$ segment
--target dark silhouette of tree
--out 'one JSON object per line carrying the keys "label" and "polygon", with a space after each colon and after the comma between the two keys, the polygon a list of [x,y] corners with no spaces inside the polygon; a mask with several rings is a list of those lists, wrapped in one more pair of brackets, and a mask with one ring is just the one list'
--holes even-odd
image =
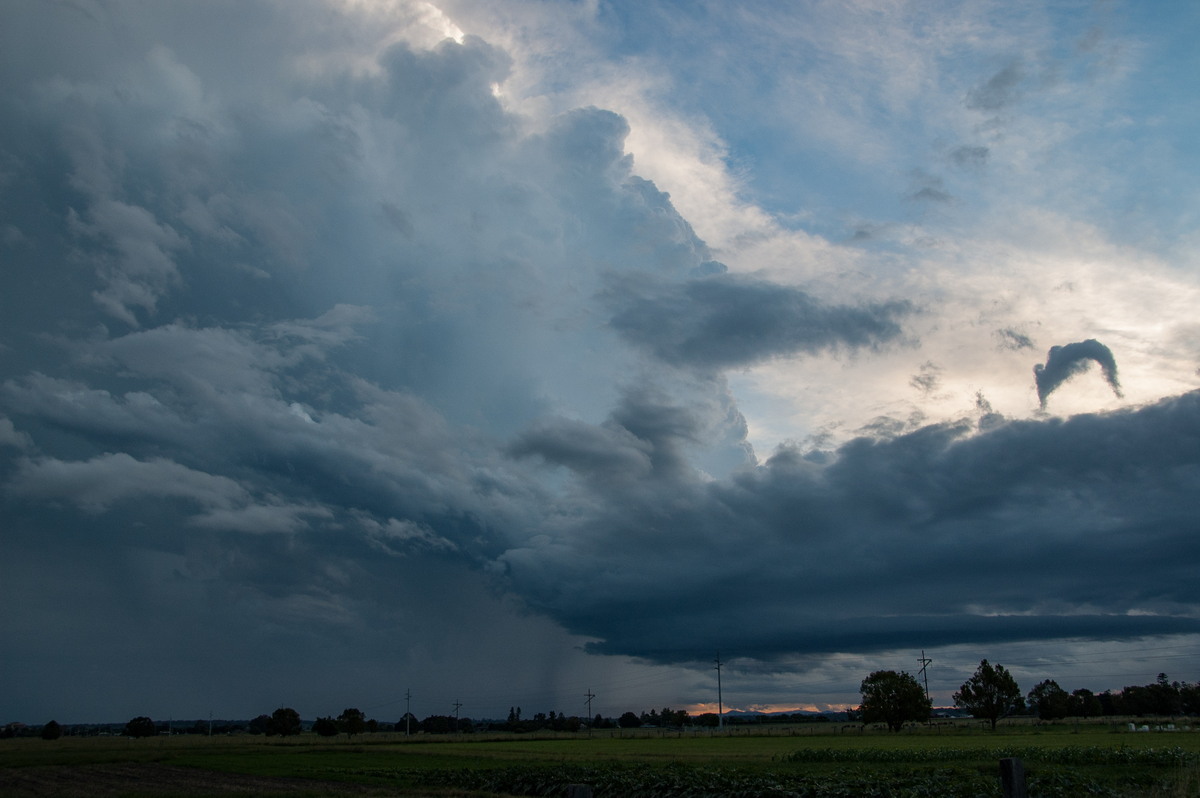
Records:
{"label": "dark silhouette of tree", "polygon": [[955,705],[970,712],[974,717],[989,720],[994,732],[998,719],[1009,714],[1021,704],[1021,695],[1019,687],[1009,672],[1001,665],[993,666],[984,658],[973,675],[954,695]]}
{"label": "dark silhouette of tree", "polygon": [[338,735],[338,727],[335,721],[330,717],[320,717],[313,723],[313,731],[323,737],[332,737]]}
{"label": "dark silhouette of tree", "polygon": [[366,720],[363,712],[356,708],[347,708],[338,716],[337,721],[340,730],[352,737],[356,734],[362,733],[366,727]]}
{"label": "dark silhouette of tree", "polygon": [[138,716],[127,722],[124,732],[126,736],[136,738],[154,736],[157,734],[157,728],[153,720],[148,717],[142,716]]}
{"label": "dark silhouette of tree", "polygon": [[266,733],[269,735],[290,736],[301,734],[301,720],[297,711],[288,707],[282,707],[275,710],[269,720]]}
{"label": "dark silhouette of tree", "polygon": [[55,720],[51,720],[43,726],[40,734],[42,739],[47,740],[55,740],[62,736],[62,727]]}
{"label": "dark silhouette of tree", "polygon": [[441,715],[431,715],[421,721],[421,729],[427,733],[436,734],[446,734],[453,731],[455,719],[451,716]]}
{"label": "dark silhouette of tree", "polygon": [[622,728],[638,728],[641,724],[641,720],[638,715],[632,712],[625,712],[618,718],[618,725]]}
{"label": "dark silhouette of tree", "polygon": [[1079,717],[1095,717],[1104,713],[1101,701],[1092,691],[1085,688],[1080,688],[1071,693],[1069,704],[1069,715]]}
{"label": "dark silhouette of tree", "polygon": [[886,670],[871,673],[861,684],[862,704],[860,710],[862,723],[885,722],[891,731],[899,732],[908,721],[920,722],[928,719],[931,712],[931,703],[921,686],[913,676],[907,673]]}
{"label": "dark silhouette of tree", "polygon": [[1027,695],[1027,702],[1029,709],[1037,714],[1041,720],[1053,720],[1067,717],[1071,710],[1071,696],[1053,680],[1047,679],[1035,686]]}
{"label": "dark silhouette of tree", "polygon": [[1111,716],[1121,714],[1121,695],[1115,694],[1110,690],[1106,690],[1095,696],[1100,704],[1103,716]]}
{"label": "dark silhouette of tree", "polygon": [[247,729],[250,734],[270,734],[271,715],[261,714],[250,721]]}

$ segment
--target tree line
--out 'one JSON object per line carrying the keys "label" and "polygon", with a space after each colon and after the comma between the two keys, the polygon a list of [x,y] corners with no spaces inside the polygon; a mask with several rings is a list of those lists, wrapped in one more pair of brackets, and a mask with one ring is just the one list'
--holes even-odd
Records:
{"label": "tree line", "polygon": [[[553,711],[523,717],[521,707],[512,707],[506,720],[477,721],[467,717],[444,715],[430,715],[421,720],[407,712],[395,724],[368,718],[358,708],[347,708],[337,716],[320,716],[307,728],[319,736],[328,737],[386,732],[440,734],[486,731],[507,731],[521,733],[544,731],[576,732],[586,728],[600,729],[652,727],[680,727],[686,724],[716,725],[716,715],[691,718],[685,710],[673,710],[667,707],[637,713],[627,712],[615,719],[596,714],[590,721],[581,717]],[[162,734],[246,734],[287,737],[300,734],[307,729],[298,712],[290,707],[280,707],[270,714],[261,714],[246,722],[211,722],[177,723],[157,722],[146,716],[135,717],[123,725],[82,724],[68,728],[52,720],[39,728],[13,722],[0,728],[0,738],[19,736],[41,736],[46,739],[56,739],[65,734],[88,736],[99,734],[116,734],[135,738],[150,737]]]}
{"label": "tree line", "polygon": [[[971,677],[954,694],[955,705],[994,727],[1000,719],[1013,715],[1034,715],[1043,720],[1113,716],[1200,716],[1200,683],[1172,681],[1162,672],[1153,683],[1097,693],[1081,688],[1069,692],[1052,679],[1044,679],[1024,695],[1007,669],[984,659]],[[598,714],[590,720],[553,711],[522,717],[522,708],[513,706],[505,721],[475,721],[467,717],[432,715],[420,720],[408,712],[394,724],[367,718],[361,710],[349,707],[336,717],[318,717],[310,729],[321,737],[384,732],[440,734],[485,731],[535,732],[540,731],[576,732],[580,729],[714,727],[721,723],[715,712],[694,715],[667,707],[637,713],[629,711],[614,719]],[[52,719],[39,728],[12,722],[0,728],[0,738],[35,735],[51,741],[65,734],[119,733],[129,737],[147,737],[162,734],[219,734],[244,733],[286,737],[300,734],[305,727],[296,709],[282,707],[243,723],[196,721],[190,725],[156,722],[145,716],[134,717],[121,728],[91,724],[65,726]],[[849,719],[867,724],[883,723],[896,732],[911,722],[924,722],[932,716],[932,703],[913,674],[883,669],[872,673],[860,683],[862,705],[848,712]],[[811,716],[782,716],[771,721],[813,721]],[[754,719],[725,717],[726,724],[750,722]]]}
{"label": "tree line", "polygon": [[[974,717],[988,721],[993,731],[999,719],[1013,715],[1032,714],[1045,721],[1073,717],[1128,716],[1179,716],[1200,715],[1200,683],[1172,682],[1161,672],[1154,683],[1141,686],[1127,686],[1118,693],[1108,691],[1098,694],[1083,688],[1068,692],[1052,679],[1042,680],[1024,696],[1012,675],[1001,665],[993,665],[984,658],[974,673],[953,695],[955,706],[967,711]],[[906,723],[927,721],[932,715],[931,701],[915,677],[909,673],[886,670],[871,673],[860,685],[862,704],[851,715],[864,723],[885,723],[892,731],[900,731]]]}

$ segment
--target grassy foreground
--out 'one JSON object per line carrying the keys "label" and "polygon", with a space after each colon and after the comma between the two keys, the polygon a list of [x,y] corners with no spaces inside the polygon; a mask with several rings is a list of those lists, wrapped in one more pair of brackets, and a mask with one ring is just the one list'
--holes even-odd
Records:
{"label": "grassy foreground", "polygon": [[794,734],[711,736],[705,733],[536,737],[527,735],[443,737],[373,735],[327,740],[308,734],[286,739],[254,737],[66,738],[51,742],[33,739],[0,740],[0,793],[11,796],[90,795],[377,795],[448,796],[566,795],[568,784],[591,784],[597,796],[964,796],[1001,796],[997,760],[1011,755],[1023,760],[1032,796],[1139,796],[1200,798],[1200,731],[1130,733],[1125,726],[1039,726],[984,732],[973,729],[916,730],[900,734],[842,729],[820,734],[798,729]]}

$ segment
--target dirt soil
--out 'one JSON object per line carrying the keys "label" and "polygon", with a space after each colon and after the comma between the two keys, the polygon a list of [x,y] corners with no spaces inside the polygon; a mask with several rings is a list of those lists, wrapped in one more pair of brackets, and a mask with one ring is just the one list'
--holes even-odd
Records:
{"label": "dirt soil", "polygon": [[118,764],[9,768],[0,769],[0,794],[6,798],[53,798],[75,796],[98,796],[106,798],[118,796],[255,796],[262,798],[269,796],[370,796],[397,795],[395,791],[353,784],[293,778],[262,777],[163,765],[161,764]]}

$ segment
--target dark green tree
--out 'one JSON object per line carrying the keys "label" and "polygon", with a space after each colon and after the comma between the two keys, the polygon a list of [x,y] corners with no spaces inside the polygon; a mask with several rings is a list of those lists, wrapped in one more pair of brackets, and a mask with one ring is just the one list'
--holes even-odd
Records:
{"label": "dark green tree", "polygon": [[288,736],[299,735],[301,731],[301,720],[297,711],[288,707],[282,707],[275,710],[269,720],[266,734],[271,735]]}
{"label": "dark green tree", "polygon": [[157,733],[157,728],[153,720],[148,717],[142,716],[134,718],[127,722],[124,732],[126,736],[135,738],[155,736]]}
{"label": "dark green tree", "polygon": [[863,723],[885,722],[891,731],[899,732],[908,721],[924,721],[930,717],[931,703],[921,686],[913,676],[907,673],[887,670],[872,672],[860,685],[862,697],[861,716]]}
{"label": "dark green tree", "polygon": [[622,728],[636,728],[640,726],[642,722],[638,715],[632,712],[625,712],[618,718],[618,725]]}
{"label": "dark green tree", "polygon": [[1200,683],[1182,683],[1180,690],[1180,703],[1181,709],[1184,714],[1195,716],[1200,714]]}
{"label": "dark green tree", "polygon": [[1102,702],[1092,691],[1085,688],[1080,688],[1071,693],[1069,705],[1069,715],[1079,717],[1095,717],[1103,714]]}
{"label": "dark green tree", "polygon": [[441,715],[431,715],[422,720],[420,725],[423,731],[433,734],[447,734],[454,730],[455,719],[451,716]]}
{"label": "dark green tree", "polygon": [[337,721],[340,730],[352,737],[356,734],[362,733],[366,727],[366,720],[363,712],[356,708],[347,708],[338,716]]}
{"label": "dark green tree", "polygon": [[1037,714],[1041,720],[1053,720],[1068,717],[1071,710],[1071,696],[1053,680],[1047,679],[1035,686],[1027,695],[1027,702],[1029,709]]}
{"label": "dark green tree", "polygon": [[338,727],[335,721],[330,717],[320,717],[313,723],[313,731],[323,737],[332,737],[338,735]]}
{"label": "dark green tree", "polygon": [[272,717],[269,715],[261,714],[250,720],[247,729],[250,734],[271,734],[271,723]]}
{"label": "dark green tree", "polygon": [[993,732],[998,720],[1014,711],[1022,702],[1020,689],[1011,674],[1001,665],[992,666],[985,658],[970,679],[954,695],[955,705],[968,711],[975,717],[990,721]]}
{"label": "dark green tree", "polygon": [[62,727],[54,720],[51,720],[43,726],[41,730],[41,738],[45,740],[55,740],[62,736]]}

